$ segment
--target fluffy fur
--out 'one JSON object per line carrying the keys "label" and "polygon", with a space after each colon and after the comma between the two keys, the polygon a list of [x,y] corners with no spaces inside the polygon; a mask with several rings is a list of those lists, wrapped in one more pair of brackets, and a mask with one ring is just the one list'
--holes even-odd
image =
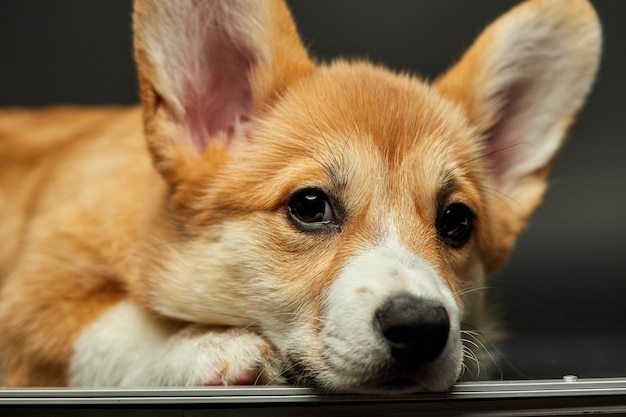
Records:
{"label": "fluffy fur", "polygon": [[[337,391],[378,392],[437,391],[448,389],[471,364],[476,345],[467,331],[489,329],[491,318],[481,290],[488,276],[502,264],[543,195],[550,166],[592,84],[598,63],[602,34],[594,11],[586,0],[528,0],[491,24],[456,65],[431,84],[364,62],[336,61],[324,66],[312,61],[303,47],[287,8],[280,0],[136,0],[134,15],[135,47],[142,101],[141,108],[5,110],[0,114],[0,312],[0,359],[3,386],[100,385],[205,385],[295,382]],[[449,333],[435,359],[406,361],[393,353],[391,336],[381,336],[379,315],[388,300],[404,294],[445,311]],[[442,239],[436,223],[450,204],[464,204],[472,211],[472,234],[467,242],[457,247]],[[304,188],[323,192],[331,218],[312,229],[295,221],[291,201]]]}

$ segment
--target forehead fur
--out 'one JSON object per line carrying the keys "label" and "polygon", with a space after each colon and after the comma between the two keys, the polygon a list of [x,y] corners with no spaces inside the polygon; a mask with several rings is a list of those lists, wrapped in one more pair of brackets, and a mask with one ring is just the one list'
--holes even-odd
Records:
{"label": "forehead fur", "polygon": [[[393,74],[387,70],[365,63],[338,62],[318,68],[313,74],[298,81],[257,124],[250,141],[236,151],[233,161],[241,167],[226,170],[231,182],[234,174],[246,182],[255,182],[243,188],[252,192],[260,187],[289,192],[298,187],[327,184],[336,190],[349,185],[360,187],[371,185],[373,180],[386,187],[384,193],[393,192],[393,188],[411,184],[430,194],[454,182],[461,183],[471,177],[477,180],[473,162],[480,152],[477,138],[462,112],[453,104],[443,98],[429,85],[414,77]],[[267,201],[267,209],[278,202]]]}
{"label": "forehead fur", "polygon": [[354,141],[369,140],[390,163],[400,162],[412,149],[426,138],[434,136],[442,137],[445,142],[445,136],[457,136],[466,125],[465,116],[453,105],[444,99],[431,87],[417,78],[408,75],[394,74],[387,70],[364,62],[351,63],[344,61],[338,61],[330,65],[321,67],[310,76],[303,79],[290,90],[274,114],[281,118],[283,111],[289,114],[290,122],[295,124],[290,130],[309,135],[308,140],[312,140],[323,133],[343,135]]}

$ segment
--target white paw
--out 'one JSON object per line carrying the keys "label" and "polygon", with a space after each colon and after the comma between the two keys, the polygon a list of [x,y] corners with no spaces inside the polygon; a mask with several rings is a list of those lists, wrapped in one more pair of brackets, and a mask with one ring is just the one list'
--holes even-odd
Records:
{"label": "white paw", "polygon": [[172,373],[164,375],[167,380],[167,385],[182,385],[186,386],[201,385],[259,385],[284,382],[280,377],[279,362],[272,347],[260,336],[247,330],[234,328],[222,329],[192,327],[182,331],[171,340],[171,355],[168,362]]}
{"label": "white paw", "polygon": [[190,326],[181,330],[170,327],[130,300],[125,300],[112,308],[82,332],[74,345],[74,352],[70,367],[70,386],[102,386],[135,387],[263,384],[284,382],[280,375],[280,362],[274,349],[262,337],[248,330],[233,328],[214,328],[203,326]]}

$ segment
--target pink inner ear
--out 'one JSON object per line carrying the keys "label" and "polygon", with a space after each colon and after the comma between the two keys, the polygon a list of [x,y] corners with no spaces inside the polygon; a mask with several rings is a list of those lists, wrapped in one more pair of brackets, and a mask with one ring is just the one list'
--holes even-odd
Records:
{"label": "pink inner ear", "polygon": [[503,107],[499,116],[499,120],[486,135],[489,149],[488,158],[501,185],[513,186],[524,177],[547,163],[559,145],[548,137],[549,125],[541,105],[543,97],[542,91],[538,91],[532,83],[527,82],[514,85],[502,94],[501,100]]}
{"label": "pink inner ear", "polygon": [[519,148],[524,146],[523,126],[516,126],[515,120],[520,112],[525,111],[520,105],[521,92],[523,87],[519,86],[510,87],[505,92],[500,92],[499,96],[491,99],[491,101],[502,103],[502,108],[499,113],[497,123],[486,133],[486,140],[488,141],[489,151],[488,157],[496,174],[500,178],[506,175],[507,170],[513,167],[517,153],[521,151]]}
{"label": "pink inner ear", "polygon": [[185,110],[193,145],[196,151],[200,153],[206,149],[212,137],[217,135],[230,142],[239,125],[249,121],[252,113],[252,89],[249,77],[249,72],[255,60],[252,52],[239,47],[230,39],[223,35],[217,28],[207,40],[203,48],[204,56],[197,57],[198,62],[191,74],[186,79],[186,87],[184,91]]}

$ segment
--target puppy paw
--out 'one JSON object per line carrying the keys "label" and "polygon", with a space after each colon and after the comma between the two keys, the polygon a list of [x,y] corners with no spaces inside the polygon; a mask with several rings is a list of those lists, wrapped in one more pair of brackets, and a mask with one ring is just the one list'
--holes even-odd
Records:
{"label": "puppy paw", "polygon": [[173,341],[175,345],[173,350],[178,350],[176,356],[180,356],[182,374],[179,374],[180,385],[190,386],[241,385],[262,385],[280,383],[285,382],[280,376],[280,363],[274,349],[260,336],[250,331],[236,328],[221,329],[192,327],[184,330]]}

